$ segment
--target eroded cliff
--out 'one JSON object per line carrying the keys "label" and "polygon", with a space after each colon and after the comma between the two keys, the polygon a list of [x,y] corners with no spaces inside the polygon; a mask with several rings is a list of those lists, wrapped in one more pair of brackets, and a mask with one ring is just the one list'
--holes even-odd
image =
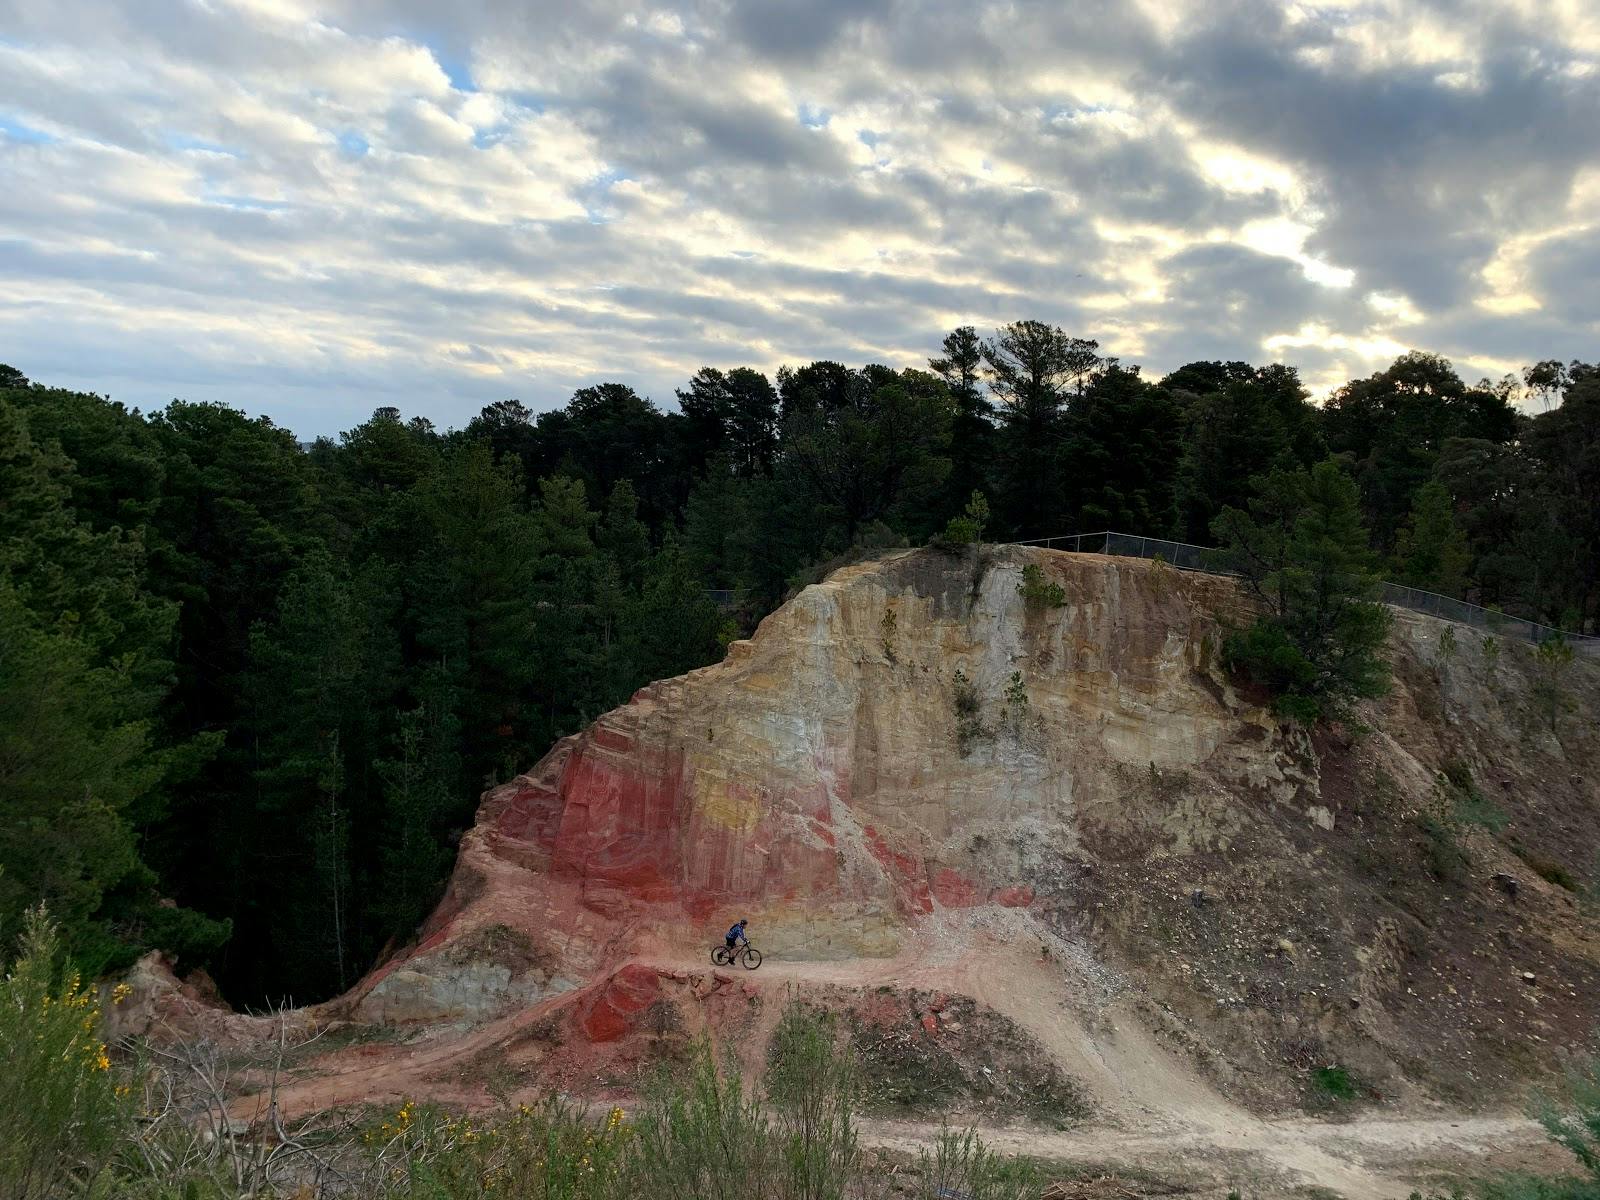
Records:
{"label": "eroded cliff", "polygon": [[[1395,619],[1393,693],[1362,712],[1365,728],[1306,736],[1232,686],[1216,659],[1225,627],[1249,614],[1232,582],[1138,561],[1001,546],[962,556],[909,550],[846,569],[797,596],[715,666],[649,687],[484,800],[445,899],[415,942],[313,1018],[408,1030],[409,1043],[330,1054],[303,1099],[325,1103],[402,1092],[481,1100],[496,1070],[518,1086],[616,1092],[703,1030],[735,1035],[755,1055],[780,1006],[796,996],[843,1011],[864,1045],[886,1029],[952,1105],[1007,1104],[1005,1087],[1060,1090],[1058,1118],[1217,1108],[1227,1097],[1265,1110],[1319,1102],[1316,1070],[1337,1063],[1364,1098],[1507,1102],[1589,1034],[1600,975],[1600,927],[1587,907],[1600,830],[1599,664],[1544,669],[1529,648],[1405,613]],[[723,927],[743,915],[769,960],[757,974],[712,972],[704,955]],[[996,1084],[996,1045],[1021,1045],[1046,1056],[1054,1076]],[[1030,604],[1019,586],[1030,563],[1062,591],[1062,605]]]}

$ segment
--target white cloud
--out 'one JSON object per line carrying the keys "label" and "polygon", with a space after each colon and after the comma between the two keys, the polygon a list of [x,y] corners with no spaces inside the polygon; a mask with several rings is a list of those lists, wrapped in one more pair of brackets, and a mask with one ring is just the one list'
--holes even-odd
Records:
{"label": "white cloud", "polygon": [[972,5],[962,0],[776,0],[764,5],[478,0],[192,0],[158,8],[128,0],[0,0],[7,30],[0,52],[0,282],[0,338],[29,375],[153,404],[180,393],[267,409],[309,434],[353,423],[376,403],[400,403],[458,425],[486,400],[513,394],[543,406],[600,377],[626,378],[662,397],[705,361],[766,367],[822,355],[920,363],[950,326],[1041,315],[1162,373],[1190,359],[1306,355],[1321,387],[1416,344],[1486,365],[1568,354],[1594,331],[1584,302],[1553,281],[1552,247],[1585,246],[1600,214],[1594,109],[1600,94],[1600,19],[1581,0],[1465,0],[1448,19],[1429,0],[1145,5],[1093,12],[1040,0]]}

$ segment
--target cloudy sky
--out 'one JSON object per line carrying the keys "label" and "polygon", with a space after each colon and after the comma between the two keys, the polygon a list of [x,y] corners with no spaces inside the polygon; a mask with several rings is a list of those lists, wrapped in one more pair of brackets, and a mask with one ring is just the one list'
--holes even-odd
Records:
{"label": "cloudy sky", "polygon": [[346,429],[382,403],[459,426],[487,401],[513,396],[541,409],[600,379],[624,379],[663,402],[700,365],[774,367],[821,357],[920,366],[950,327],[1034,316],[1058,323],[1157,375],[1195,357],[1294,362],[1318,390],[1378,368],[1413,346],[1448,354],[1471,380],[1542,358],[1600,355],[1600,5],[1591,0],[1336,0],[1312,5],[1223,0],[697,0],[660,6],[592,0],[0,0],[0,356],[38,380],[91,389],[148,408],[174,396],[228,401],[310,435]]}

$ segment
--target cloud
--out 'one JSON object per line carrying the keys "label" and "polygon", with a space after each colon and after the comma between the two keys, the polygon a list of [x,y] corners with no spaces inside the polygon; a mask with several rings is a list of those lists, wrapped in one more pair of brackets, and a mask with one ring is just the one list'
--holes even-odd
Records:
{"label": "cloud", "polygon": [[1590,354],[1600,322],[1589,283],[1600,260],[1600,17],[1578,0],[1212,0],[1100,6],[1033,0],[684,0],[656,5],[506,0],[190,0],[158,7],[127,0],[0,0],[0,171],[0,339],[28,375],[154,406],[176,395],[235,402],[312,435],[350,426],[381,402],[459,426],[484,402],[513,395],[544,408],[602,377],[626,380],[664,401],[701,364],[775,366],[821,356],[919,366],[951,326],[1032,316],[1059,322],[1158,375],[1196,357],[1297,361],[1321,389],[1380,367],[1397,349],[1435,348],[1474,374],[1544,357]]}

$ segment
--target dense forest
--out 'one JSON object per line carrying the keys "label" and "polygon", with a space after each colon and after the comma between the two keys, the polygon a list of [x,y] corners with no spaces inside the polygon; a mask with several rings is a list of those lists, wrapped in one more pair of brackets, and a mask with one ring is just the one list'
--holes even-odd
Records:
{"label": "dense forest", "polygon": [[152,945],[210,969],[234,1003],[334,995],[413,929],[437,898],[481,789],[533,764],[551,744],[650,681],[707,663],[800,585],[853,553],[933,539],[982,492],[990,541],[1111,528],[1207,544],[1225,511],[1247,508],[1255,481],[1276,470],[1335,469],[1355,486],[1371,547],[1391,578],[1580,631],[1600,629],[1600,367],[1544,362],[1502,382],[1467,385],[1442,358],[1414,353],[1312,405],[1293,367],[1197,361],[1155,381],[1048,324],[1023,320],[986,337],[958,328],[924,370],[818,362],[776,373],[703,368],[663,408],[618,383],[580,389],[564,408],[536,414],[514,399],[491,405],[459,431],[386,407],[344,435],[302,447],[289,431],[221,405],[175,402],[151,414],[0,371],[0,937],[8,944],[28,906],[45,899],[86,971],[117,967]]}

